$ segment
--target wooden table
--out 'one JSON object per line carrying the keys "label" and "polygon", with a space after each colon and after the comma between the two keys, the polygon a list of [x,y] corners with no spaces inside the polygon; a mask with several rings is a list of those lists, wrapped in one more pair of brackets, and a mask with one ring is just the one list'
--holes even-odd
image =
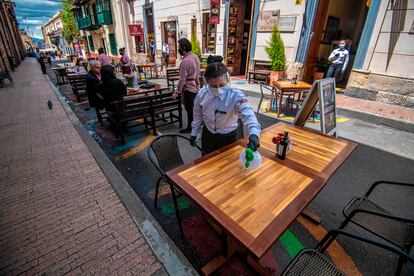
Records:
{"label": "wooden table", "polygon": [[164,85],[156,84],[155,85],[155,86],[151,88],[134,88],[128,87],[127,90],[127,96],[132,96],[142,94],[154,93],[156,92],[168,90],[168,87]]}
{"label": "wooden table", "polygon": [[289,81],[273,81],[272,86],[277,90],[274,92],[279,93],[279,105],[277,109],[277,117],[280,117],[280,111],[282,107],[283,96],[286,95],[293,95],[297,93],[301,93],[304,91],[309,90],[312,86],[312,85],[306,82],[302,81],[297,82],[296,84]]}
{"label": "wooden table", "polygon": [[147,73],[149,73],[152,79],[153,73],[155,73],[155,77],[158,78],[158,76],[157,65],[154,63],[149,63],[147,64],[137,64],[136,67],[138,67],[138,71],[140,68],[144,72],[146,79],[147,77]]}
{"label": "wooden table", "polygon": [[[241,151],[245,150],[246,140],[240,140],[228,146],[167,173],[170,181],[193,201],[215,221],[227,233],[226,256],[218,256],[202,268],[203,273],[209,274],[219,267],[234,253],[238,252],[248,256],[247,261],[261,273],[267,274],[258,264],[258,260],[265,254],[296,218],[322,189],[328,180],[356,147],[355,143],[324,135],[311,130],[282,123],[278,123],[264,130],[261,136],[261,146],[259,150],[262,156],[262,165],[254,171],[245,171],[239,164],[239,155]],[[289,136],[293,138],[293,147],[285,160],[279,160],[275,155],[275,146],[271,141],[274,134],[285,131],[289,131]]]}

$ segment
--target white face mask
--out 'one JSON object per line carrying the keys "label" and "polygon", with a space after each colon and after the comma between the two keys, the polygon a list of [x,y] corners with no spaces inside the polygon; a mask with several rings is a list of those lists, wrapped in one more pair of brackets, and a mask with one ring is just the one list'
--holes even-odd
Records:
{"label": "white face mask", "polygon": [[345,48],[345,44],[339,44],[339,46],[341,49]]}
{"label": "white face mask", "polygon": [[210,90],[214,96],[219,96],[223,94],[227,91],[228,86],[226,85],[227,86],[219,87],[220,88],[213,87],[209,87]]}

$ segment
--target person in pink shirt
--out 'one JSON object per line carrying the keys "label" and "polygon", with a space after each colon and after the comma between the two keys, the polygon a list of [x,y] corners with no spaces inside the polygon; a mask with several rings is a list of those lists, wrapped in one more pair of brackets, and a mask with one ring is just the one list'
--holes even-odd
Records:
{"label": "person in pink shirt", "polygon": [[120,50],[119,48],[120,55],[122,56],[120,60],[122,67],[122,73],[123,75],[128,74],[128,75],[132,72],[131,68],[131,64],[132,64],[130,59],[126,53],[125,52],[125,48],[121,48]]}
{"label": "person in pink shirt", "polygon": [[194,100],[200,88],[200,84],[199,80],[200,74],[200,63],[198,57],[192,53],[192,46],[190,41],[186,38],[182,38],[178,41],[179,47],[178,51],[182,57],[182,61],[180,65],[179,72],[179,80],[177,88],[173,95],[174,97],[181,96],[183,97],[184,106],[186,110],[187,114],[187,128],[180,130],[180,133],[191,133],[191,124],[193,120],[193,114]]}
{"label": "person in pink shirt", "polygon": [[95,59],[99,61],[102,67],[106,65],[111,65],[109,57],[105,54],[104,50],[102,47],[98,49],[98,53],[99,53],[98,57]]}

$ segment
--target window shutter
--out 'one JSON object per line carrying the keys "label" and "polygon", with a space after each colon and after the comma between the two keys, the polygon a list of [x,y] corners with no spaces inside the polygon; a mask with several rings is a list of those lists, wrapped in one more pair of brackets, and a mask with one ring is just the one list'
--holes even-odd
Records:
{"label": "window shutter", "polygon": [[90,52],[94,52],[94,48],[92,36],[90,35],[88,36],[89,48]]}
{"label": "window shutter", "polygon": [[117,55],[117,45],[115,35],[116,34],[113,33],[109,34],[109,39],[111,51],[112,56],[113,55]]}

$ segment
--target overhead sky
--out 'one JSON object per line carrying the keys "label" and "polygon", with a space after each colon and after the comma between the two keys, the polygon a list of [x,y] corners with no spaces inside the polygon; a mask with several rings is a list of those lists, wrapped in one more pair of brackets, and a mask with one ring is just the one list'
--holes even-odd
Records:
{"label": "overhead sky", "polygon": [[15,11],[17,19],[19,23],[19,27],[25,29],[29,28],[29,35],[32,36],[32,31],[34,37],[40,38],[44,39],[41,30],[41,26],[53,16],[57,11],[61,10],[61,0],[14,0],[16,6]]}

